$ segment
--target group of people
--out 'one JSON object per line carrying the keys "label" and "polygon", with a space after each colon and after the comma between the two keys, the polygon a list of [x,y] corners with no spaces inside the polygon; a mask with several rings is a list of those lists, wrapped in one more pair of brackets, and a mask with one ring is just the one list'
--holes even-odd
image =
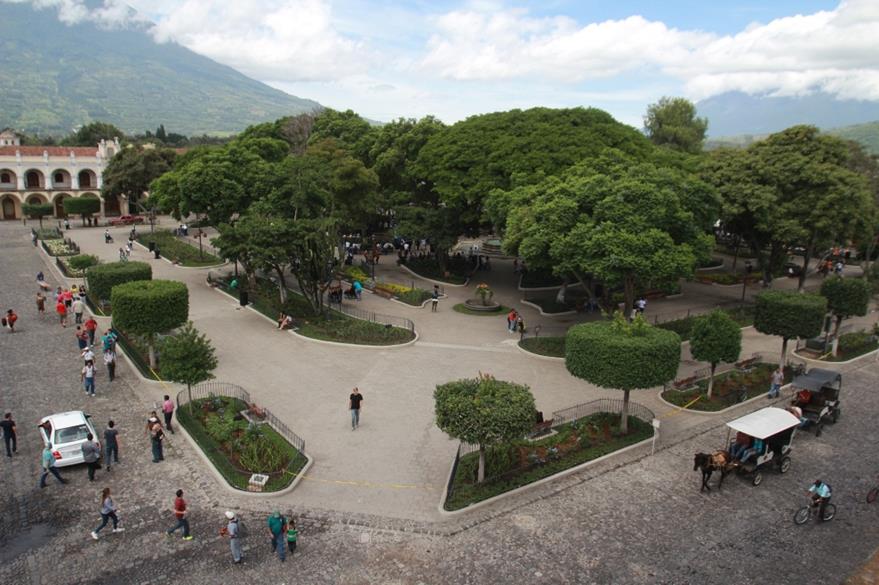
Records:
{"label": "group of people", "polygon": [[524,319],[521,314],[516,311],[516,309],[511,309],[507,316],[507,329],[509,333],[514,333],[518,331],[520,335],[524,335],[525,329],[525,324]]}

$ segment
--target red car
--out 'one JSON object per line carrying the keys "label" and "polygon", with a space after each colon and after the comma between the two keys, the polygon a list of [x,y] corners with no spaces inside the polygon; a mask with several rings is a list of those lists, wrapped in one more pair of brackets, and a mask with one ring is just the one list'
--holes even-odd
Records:
{"label": "red car", "polygon": [[114,218],[109,219],[108,223],[113,226],[139,224],[143,223],[145,221],[144,217],[137,215],[122,215],[122,216]]}

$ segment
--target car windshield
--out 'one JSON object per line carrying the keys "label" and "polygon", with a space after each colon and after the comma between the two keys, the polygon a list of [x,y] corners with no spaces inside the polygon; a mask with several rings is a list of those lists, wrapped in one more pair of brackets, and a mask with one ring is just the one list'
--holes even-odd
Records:
{"label": "car windshield", "polygon": [[85,440],[89,431],[85,424],[81,424],[81,425],[59,429],[56,430],[54,444],[61,444]]}

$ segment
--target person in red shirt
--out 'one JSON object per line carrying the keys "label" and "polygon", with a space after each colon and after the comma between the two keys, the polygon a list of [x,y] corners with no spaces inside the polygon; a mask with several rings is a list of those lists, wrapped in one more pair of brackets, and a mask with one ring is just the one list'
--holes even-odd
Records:
{"label": "person in red shirt", "polygon": [[194,538],[190,535],[189,528],[188,515],[186,503],[182,496],[183,496],[183,489],[178,489],[176,493],[176,498],[174,502],[174,512],[177,522],[174,527],[166,531],[167,536],[171,536],[177,530],[181,528],[183,529],[183,540],[191,540]]}
{"label": "person in red shirt", "polygon": [[15,332],[14,326],[18,318],[14,311],[12,309],[8,309],[6,316],[6,321],[11,333]]}
{"label": "person in red shirt", "polygon": [[91,315],[85,322],[83,326],[88,336],[90,346],[93,346],[97,327],[98,327],[98,323]]}
{"label": "person in red shirt", "polygon": [[64,301],[65,307],[69,308],[72,306],[73,298],[73,294],[71,290],[65,289],[62,296]]}
{"label": "person in red shirt", "polygon": [[66,328],[67,322],[67,310],[63,300],[59,296],[59,300],[56,306],[56,311],[59,316],[61,325]]}

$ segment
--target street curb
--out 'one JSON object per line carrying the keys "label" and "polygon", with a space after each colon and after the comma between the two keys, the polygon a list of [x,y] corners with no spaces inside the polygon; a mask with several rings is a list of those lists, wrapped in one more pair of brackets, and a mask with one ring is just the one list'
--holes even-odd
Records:
{"label": "street curb", "polygon": [[270,492],[250,492],[246,490],[240,490],[231,486],[228,482],[217,469],[194,439],[190,435],[183,425],[178,422],[176,428],[182,430],[185,437],[189,444],[211,471],[212,474],[219,484],[227,491],[236,495],[257,498],[270,498],[289,494],[297,486],[314,462],[313,458],[303,451],[303,454],[308,459],[305,465],[299,472],[290,485],[278,491]]}
{"label": "street curb", "polygon": [[[534,488],[557,480],[581,471],[632,450],[652,444],[656,433],[654,428],[654,436],[597,458],[554,474],[536,481],[470,505],[455,511],[447,511],[443,507],[448,491],[448,486],[443,492],[441,500],[438,505],[438,511],[444,518],[454,518],[463,514],[468,513],[517,495]],[[449,480],[455,463],[453,458],[448,474]]]}
{"label": "street curb", "polygon": [[556,317],[573,315],[577,314],[575,310],[571,310],[557,313],[548,313],[544,312],[542,308],[538,305],[524,299],[520,299],[520,303],[538,310],[541,316],[552,317]]}
{"label": "street curb", "polygon": [[[419,338],[418,330],[413,331],[415,337],[411,340],[402,344],[382,345],[373,345],[353,344],[315,339],[297,333],[293,330],[284,330],[298,338],[308,342],[337,346],[353,348],[374,349],[396,349],[406,347],[415,344]],[[245,309],[250,310],[263,319],[277,326],[275,321],[258,311],[248,304]],[[205,283],[210,288],[234,300],[236,298],[217,287]]]}
{"label": "street curb", "polygon": [[520,351],[532,357],[548,361],[559,362],[564,362],[566,358],[562,357],[546,356],[535,353],[527,350],[521,347],[521,345],[517,342],[515,345]]}
{"label": "street curb", "polygon": [[808,362],[825,367],[832,366],[838,366],[850,364],[879,353],[879,348],[876,349],[847,361],[829,361],[817,360],[803,356],[796,349],[792,352],[795,356]]}
{"label": "street curb", "polygon": [[[723,414],[727,412],[748,404],[761,400],[766,400],[767,392],[731,406],[717,411],[702,411],[690,409],[686,409],[668,402],[662,396],[664,390],[660,390],[656,395],[663,404],[679,412],[683,412],[695,414],[703,416],[711,416]],[[781,397],[781,392],[791,388],[791,382],[782,386],[779,391]],[[777,400],[768,404],[777,404]]]}
{"label": "street curb", "polygon": [[398,266],[417,278],[424,280],[431,283],[449,287],[458,288],[463,288],[468,286],[471,278],[467,277],[464,284],[454,284],[442,281],[434,280],[423,276],[416,273],[410,269],[404,264],[399,264]]}

